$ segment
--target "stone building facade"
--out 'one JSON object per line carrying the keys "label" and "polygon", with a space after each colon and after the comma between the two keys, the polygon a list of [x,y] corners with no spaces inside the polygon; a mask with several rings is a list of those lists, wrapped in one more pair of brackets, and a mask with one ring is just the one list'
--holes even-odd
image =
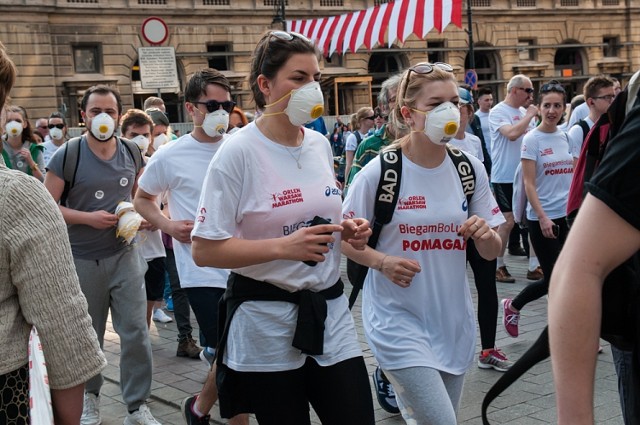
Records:
{"label": "stone building facade", "polygon": [[[183,87],[187,77],[201,67],[212,66],[225,73],[233,85],[233,96],[242,108],[252,111],[253,105],[247,80],[252,50],[263,31],[280,26],[283,9],[287,19],[311,18],[344,13],[380,4],[385,0],[3,0],[0,4],[0,40],[9,50],[19,69],[18,82],[12,93],[13,102],[27,108],[32,119],[60,110],[66,113],[72,126],[79,123],[78,101],[87,87],[101,82],[117,86],[122,95],[125,108],[140,107],[145,98],[158,92],[154,89],[142,88],[138,62],[138,48],[149,46],[141,34],[142,22],[150,16],[159,16],[168,24],[169,36],[163,45],[175,48],[179,86]],[[577,94],[588,77],[604,72],[625,81],[640,65],[640,0],[467,0],[471,2],[475,68],[479,78],[479,86],[492,85],[498,99],[502,98],[507,80],[518,72],[531,77],[536,87],[552,78],[559,79],[571,94]],[[443,33],[430,32],[424,41],[411,36],[404,44],[390,47],[378,46],[372,50],[333,56],[322,61],[322,81],[329,115],[350,113],[372,102],[382,81],[389,75],[419,61],[444,61],[454,65],[461,83],[470,64],[467,5],[464,1],[463,30],[450,24]],[[185,121],[182,92],[179,88],[161,90],[172,122]]]}

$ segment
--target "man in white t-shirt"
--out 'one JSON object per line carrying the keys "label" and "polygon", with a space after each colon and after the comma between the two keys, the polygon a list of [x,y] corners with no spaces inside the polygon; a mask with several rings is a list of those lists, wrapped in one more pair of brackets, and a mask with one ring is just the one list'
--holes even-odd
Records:
{"label": "man in white t-shirt", "polygon": [[502,254],[497,259],[496,281],[501,282],[512,283],[516,280],[511,276],[505,266],[503,257],[509,239],[509,235],[514,226],[514,220],[512,209],[513,182],[516,168],[520,160],[520,150],[524,134],[535,127],[535,118],[538,113],[538,108],[533,104],[534,90],[531,80],[524,75],[519,74],[511,78],[507,86],[507,94],[505,100],[496,105],[490,112],[489,117],[491,136],[491,148],[492,170],[491,181],[494,191],[496,200],[507,222],[499,226],[498,232],[502,240]]}
{"label": "man in white t-shirt", "polygon": [[[191,235],[203,182],[211,159],[225,140],[230,112],[236,104],[231,101],[230,85],[225,76],[216,70],[208,68],[196,72],[189,80],[185,88],[185,108],[194,121],[194,131],[161,148],[152,156],[141,178],[134,202],[136,210],[153,225],[173,237],[176,262],[181,286],[186,292],[204,338],[202,353],[205,359],[213,358],[217,341],[218,303],[227,285],[228,270],[196,266],[191,254]],[[185,414],[204,417],[218,398],[215,384],[215,367],[212,367],[197,405],[187,406]],[[170,220],[161,212],[156,198],[165,192],[167,197]]]}
{"label": "man in white t-shirt", "polygon": [[49,117],[47,124],[48,134],[46,140],[43,144],[44,148],[43,157],[45,164],[48,164],[49,160],[58,149],[61,146],[66,142],[67,128],[66,121],[64,115],[59,112],[53,112]]}
{"label": "man in white t-shirt", "polygon": [[575,122],[568,130],[568,136],[570,143],[570,150],[575,162],[580,155],[583,143],[589,129],[591,129],[600,116],[606,112],[613,101],[615,97],[614,86],[614,82],[611,78],[604,76],[597,76],[589,79],[584,87],[585,102],[578,107],[585,105],[589,114],[584,118]]}
{"label": "man in white t-shirt", "polygon": [[490,155],[491,149],[491,134],[489,122],[489,114],[494,102],[492,90],[488,87],[484,87],[479,90],[477,102],[479,109],[474,113],[479,119],[487,150]]}

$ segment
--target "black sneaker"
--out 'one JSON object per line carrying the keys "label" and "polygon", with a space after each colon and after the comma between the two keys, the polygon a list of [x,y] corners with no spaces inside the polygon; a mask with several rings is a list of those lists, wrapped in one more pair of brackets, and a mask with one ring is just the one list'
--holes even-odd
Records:
{"label": "black sneaker", "polygon": [[527,254],[524,248],[520,246],[515,246],[517,247],[510,247],[508,250],[509,254],[512,256],[527,256]]}
{"label": "black sneaker", "polygon": [[193,412],[191,407],[197,398],[197,396],[192,396],[184,399],[181,404],[181,411],[187,425],[193,425],[204,424],[209,425],[210,415],[206,415],[202,417],[199,417]]}
{"label": "black sneaker", "polygon": [[400,412],[397,403],[395,393],[391,384],[384,375],[379,366],[378,366],[372,376],[376,390],[378,402],[385,411],[396,414]]}

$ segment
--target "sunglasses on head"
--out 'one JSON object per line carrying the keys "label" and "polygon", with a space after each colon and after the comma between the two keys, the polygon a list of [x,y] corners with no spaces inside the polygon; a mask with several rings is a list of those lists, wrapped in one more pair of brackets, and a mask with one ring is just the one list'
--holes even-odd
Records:
{"label": "sunglasses on head", "polygon": [[541,93],[554,92],[565,93],[565,90],[563,86],[557,82],[550,82],[548,83],[543,85],[540,90]]}
{"label": "sunglasses on head", "polygon": [[56,128],[60,129],[64,129],[65,125],[66,124],[48,124],[47,128],[48,127],[50,129]]}
{"label": "sunglasses on head", "polygon": [[406,74],[404,84],[403,98],[405,98],[411,73],[412,72],[423,75],[431,74],[436,68],[443,71],[453,73],[454,69],[451,65],[443,62],[430,63],[424,62],[415,65],[409,68]]}
{"label": "sunglasses on head", "polygon": [[272,31],[267,35],[267,40],[263,48],[263,50],[259,64],[259,68],[262,73],[262,69],[267,50],[270,50],[270,45],[274,38],[283,41],[291,41],[295,39],[293,38],[298,38],[310,44],[312,44],[308,38],[301,34],[295,32],[277,31]]}
{"label": "sunglasses on head", "polygon": [[197,105],[200,104],[205,105],[208,112],[212,113],[218,110],[222,107],[227,113],[231,113],[236,104],[235,102],[229,101],[219,102],[215,100],[210,100],[206,102],[190,102]]}

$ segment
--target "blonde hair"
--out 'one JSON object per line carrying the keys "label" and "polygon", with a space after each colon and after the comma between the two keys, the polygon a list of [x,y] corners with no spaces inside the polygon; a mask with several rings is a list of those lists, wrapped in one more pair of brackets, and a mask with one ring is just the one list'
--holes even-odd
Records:
{"label": "blonde hair", "polygon": [[369,117],[373,112],[373,108],[371,107],[362,107],[354,114],[352,114],[351,119],[351,126],[353,131],[359,130],[360,126],[360,121],[365,118]]}
{"label": "blonde hair", "polygon": [[456,83],[455,75],[453,73],[434,67],[432,71],[426,74],[417,73],[410,68],[405,71],[402,75],[402,79],[399,85],[396,100],[396,105],[390,114],[390,120],[403,136],[397,139],[388,146],[395,148],[410,137],[410,127],[401,113],[401,108],[406,105],[408,108],[415,109],[417,101],[425,85],[432,82],[441,81],[451,81]]}
{"label": "blonde hair", "polygon": [[17,74],[17,70],[14,63],[7,54],[5,46],[0,41],[0,108],[4,107],[7,98],[15,82]]}

